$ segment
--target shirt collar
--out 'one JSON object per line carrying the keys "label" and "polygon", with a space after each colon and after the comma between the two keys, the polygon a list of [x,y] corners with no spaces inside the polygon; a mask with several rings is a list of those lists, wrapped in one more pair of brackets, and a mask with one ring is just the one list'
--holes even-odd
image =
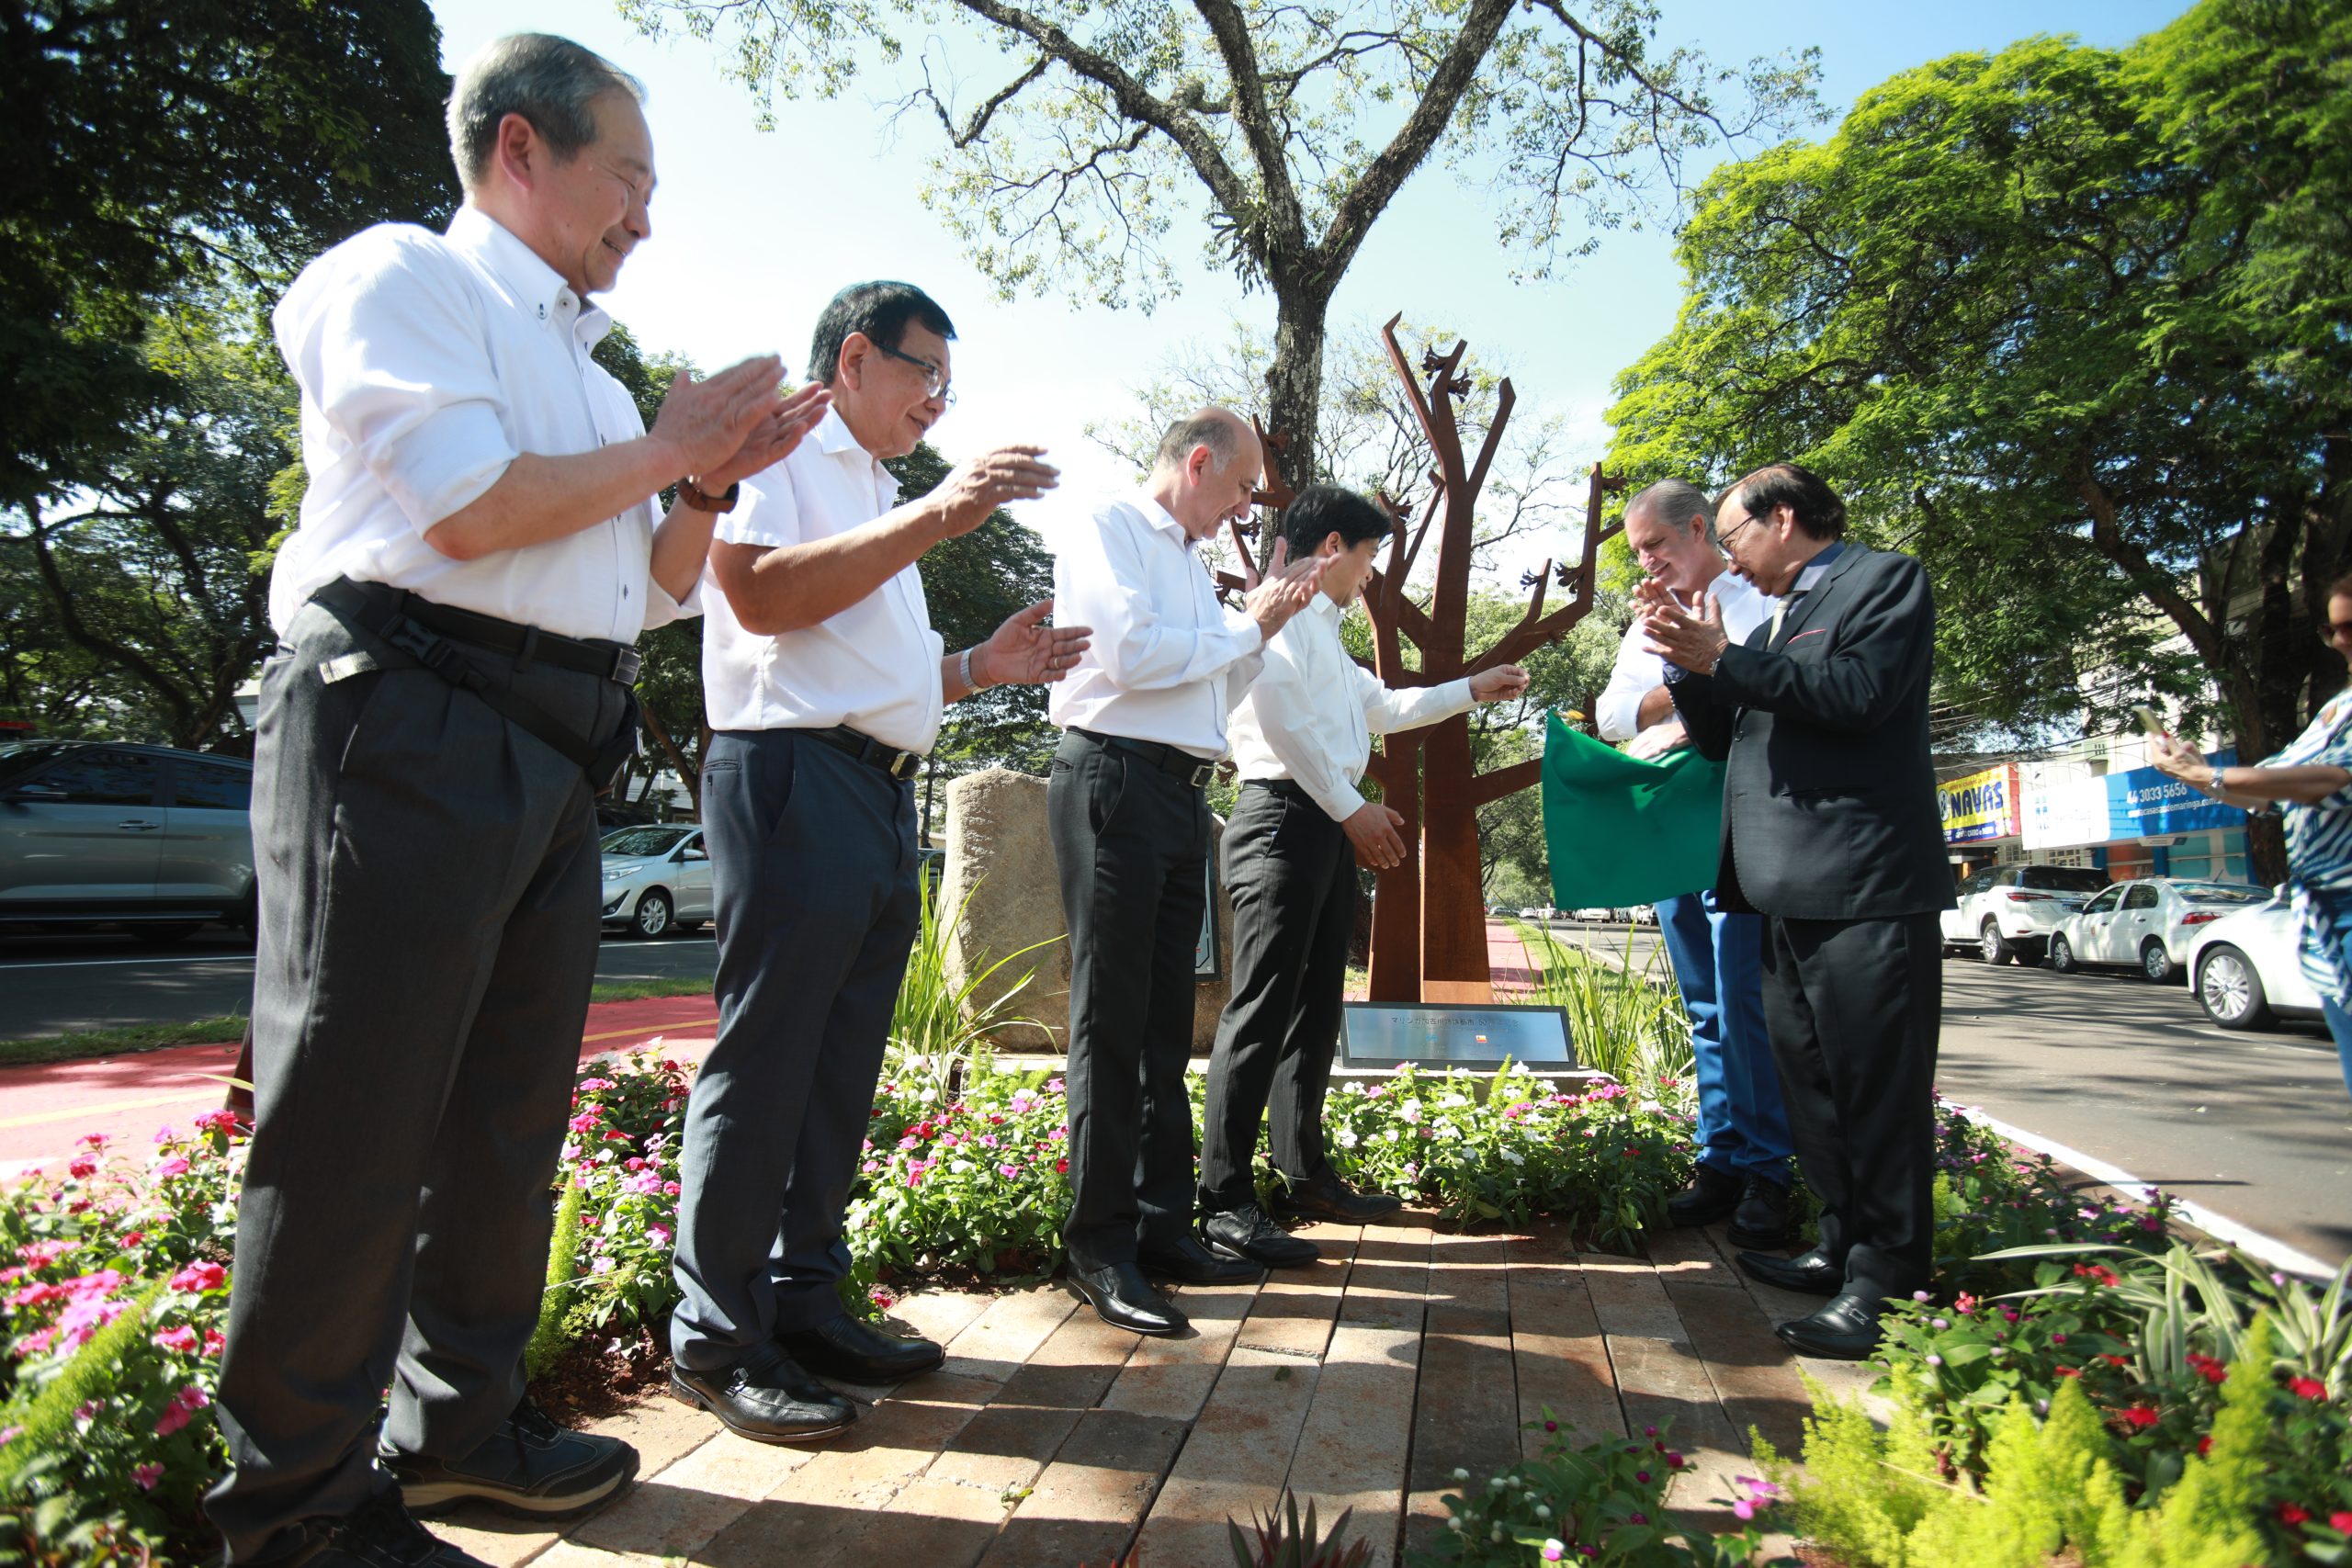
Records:
{"label": "shirt collar", "polygon": [[594,346],[610,329],[613,320],[603,309],[576,296],[560,274],[501,222],[478,208],[461,206],[451,220],[446,235],[452,245],[487,269],[503,285],[518,308],[536,314],[539,320],[567,325],[582,346]]}
{"label": "shirt collar", "polygon": [[865,463],[870,469],[886,509],[895,502],[899,491],[897,479],[863,446],[842,417],[837,407],[830,405],[810,437],[818,451],[829,457]]}
{"label": "shirt collar", "polygon": [[1130,500],[1151,526],[1173,536],[1182,547],[1189,551],[1194,549],[1200,542],[1193,538],[1181,522],[1147,491],[1137,490]]}
{"label": "shirt collar", "polygon": [[1844,550],[1843,542],[1835,542],[1813,558],[1801,571],[1792,589],[1792,592],[1808,592],[1815,588]]}

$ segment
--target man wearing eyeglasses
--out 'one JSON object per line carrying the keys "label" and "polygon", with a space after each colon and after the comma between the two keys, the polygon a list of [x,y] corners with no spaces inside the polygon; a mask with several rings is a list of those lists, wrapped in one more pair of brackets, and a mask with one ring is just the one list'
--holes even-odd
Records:
{"label": "man wearing eyeglasses", "polygon": [[1049,491],[1057,475],[1036,446],[1003,446],[958,466],[932,493],[902,504],[884,461],[910,454],[953,403],[949,317],[920,288],[874,281],[846,288],[827,305],[814,331],[809,364],[832,394],[830,412],[792,459],[726,496],[708,569],[704,674],[711,737],[701,798],[711,857],[718,939],[718,1033],[686,1108],[674,1269],[684,1298],[672,1319],[673,1391],[741,1435],[771,1443],[816,1440],[844,1429],[856,1409],[814,1374],[866,1383],[894,1382],[940,1364],[939,1345],[886,1335],[845,1313],[837,1289],[849,1269],[843,1223],[902,973],[920,919],[912,778],[935,739],[944,705],[992,685],[1057,681],[1087,647],[1084,627],[1046,627],[1050,600],[1014,614],[985,643],[950,655],[931,626],[917,560],[932,545],[975,530],[1000,506]]}
{"label": "man wearing eyeglasses", "polygon": [[1717,897],[1724,908],[1763,912],[1763,1008],[1801,1168],[1822,1206],[1817,1246],[1794,1258],[1742,1251],[1737,1265],[1766,1282],[1830,1299],[1815,1314],[1777,1325],[1780,1337],[1804,1354],[1861,1359],[1876,1348],[1884,1303],[1927,1286],[1932,1263],[1933,1077],[1940,1016],[1939,911],[1953,904],[1928,742],[1928,694],[1935,620],[1926,574],[1916,558],[1845,543],[1844,502],[1817,475],[1784,462],[1748,474],[1724,495],[1717,525],[1736,572],[1781,604],[1742,643],[1731,638],[1715,595],[1687,608],[1653,580],[1636,589],[1651,650],[1668,660],[1670,697],[1702,754],[1727,761]]}
{"label": "man wearing eyeglasses", "polygon": [[[1698,1102],[1699,1154],[1690,1188],[1668,1201],[1668,1216],[1676,1225],[1706,1225],[1728,1219],[1732,1241],[1746,1247],[1778,1247],[1791,1233],[1790,1132],[1765,1027],[1760,983],[1761,920],[1757,915],[1721,908],[1712,888],[1657,901],[1659,926],[1691,1030]],[[1625,506],[1624,537],[1648,578],[1679,604],[1695,607],[1712,594],[1729,639],[1740,643],[1771,615],[1777,604],[1725,566],[1709,499],[1687,482],[1665,479],[1640,491]],[[1626,628],[1610,681],[1595,707],[1599,731],[1603,739],[1629,742],[1629,754],[1651,761],[1690,742],[1666,685],[1667,669],[1638,615]]]}

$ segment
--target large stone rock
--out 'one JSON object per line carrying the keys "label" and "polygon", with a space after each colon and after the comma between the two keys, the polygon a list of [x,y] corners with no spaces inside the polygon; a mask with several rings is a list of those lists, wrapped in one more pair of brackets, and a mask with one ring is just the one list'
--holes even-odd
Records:
{"label": "large stone rock", "polygon": [[[1037,1022],[1000,1030],[994,1037],[1000,1048],[1063,1051],[1067,1045],[1070,962],[1055,858],[1046,826],[1046,780],[1006,770],[987,770],[955,780],[948,785],[944,873],[937,894],[942,919],[963,908],[963,920],[949,941],[948,975],[958,987],[1003,957],[1044,942],[1051,945],[1012,960],[978,987],[974,999],[982,1005],[994,1001],[1034,969],[1034,979],[1010,1002],[1008,1012]],[[1216,889],[1217,979],[1196,982],[1193,1049],[1196,1055],[1208,1055],[1229,989],[1232,911],[1221,885]]]}

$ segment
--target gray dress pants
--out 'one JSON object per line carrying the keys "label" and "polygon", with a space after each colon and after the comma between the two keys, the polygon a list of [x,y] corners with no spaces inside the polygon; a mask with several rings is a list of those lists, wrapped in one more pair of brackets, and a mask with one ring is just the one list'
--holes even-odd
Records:
{"label": "gray dress pants", "polygon": [[703,815],[711,854],[718,947],[718,1036],[691,1090],[681,1156],[682,1196],[673,1269],[684,1296],[672,1319],[671,1342],[676,1364],[695,1371],[720,1371],[756,1351],[775,1331],[811,1327],[842,1314],[838,1285],[849,1271],[843,1214],[865,1139],[899,988],[920,919],[912,788],[873,765],[787,728],[715,733],[704,764]]}
{"label": "gray dress pants", "polygon": [[1355,859],[1343,828],[1291,780],[1245,783],[1224,834],[1225,879],[1234,908],[1232,986],[1209,1066],[1200,1175],[1201,1206],[1215,1213],[1257,1201],[1251,1171],[1261,1120],[1270,1120],[1274,1165],[1292,1184],[1314,1183],[1328,1175],[1320,1124],[1342,1014],[1347,952],[1358,895]]}
{"label": "gray dress pants", "polygon": [[1138,1248],[1178,1240],[1190,1231],[1194,1207],[1193,1129],[1186,1082],[1195,1002],[1194,955],[1204,913],[1209,815],[1202,791],[1142,757],[1073,731],[1066,735],[1051,765],[1048,830],[1056,853],[1072,963],[1068,1071],[1072,1208],[1063,1236],[1073,1263],[1091,1269],[1134,1261]]}
{"label": "gray dress pants", "polygon": [[[549,1195],[597,957],[600,858],[592,795],[580,767],[425,669],[379,667],[363,641],[317,604],[301,610],[263,676],[252,812],[261,910],[253,1017],[257,1119],[240,1205],[230,1324],[217,1403],[232,1469],[207,1501],[234,1562],[262,1562],[301,1549],[305,1520],[342,1517],[391,1483],[374,1463],[379,1402],[390,1385],[384,1438],[409,1454],[461,1458],[492,1434],[522,1396],[521,1356],[538,1311],[553,1213]],[[482,671],[587,738],[608,738],[626,714],[625,689],[602,678],[469,652]]]}

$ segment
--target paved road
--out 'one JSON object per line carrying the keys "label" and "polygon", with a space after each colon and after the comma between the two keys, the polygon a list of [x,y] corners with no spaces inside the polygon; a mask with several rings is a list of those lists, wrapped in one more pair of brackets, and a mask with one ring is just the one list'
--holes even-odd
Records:
{"label": "paved road", "polygon": [[[254,959],[250,942],[221,928],[210,928],[162,953],[112,935],[0,938],[0,1038],[17,1038],[243,1013],[250,1004]],[[682,976],[707,978],[715,970],[715,942],[708,935],[645,941],[609,935],[603,942],[597,973],[599,981],[628,982]]]}

